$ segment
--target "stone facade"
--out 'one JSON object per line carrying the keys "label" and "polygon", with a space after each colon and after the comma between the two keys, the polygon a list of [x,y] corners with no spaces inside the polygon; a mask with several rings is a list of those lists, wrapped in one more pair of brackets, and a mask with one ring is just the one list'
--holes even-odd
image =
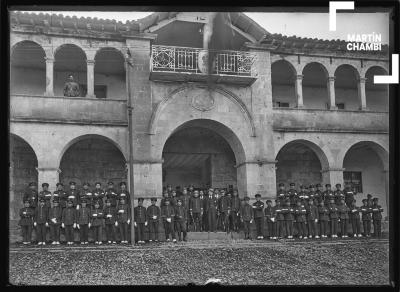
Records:
{"label": "stone facade", "polygon": [[[167,71],[156,76],[151,52],[158,39],[168,42],[163,34],[179,32],[168,31],[168,21],[152,24],[145,30],[116,29],[113,35],[86,27],[77,35],[72,31],[62,34],[58,30],[58,23],[48,25],[48,32],[35,30],[44,20],[37,16],[16,13],[12,18],[11,45],[11,87],[10,132],[15,142],[12,146],[11,197],[11,219],[16,219],[16,212],[22,203],[17,195],[29,181],[48,182],[52,192],[58,180],[94,181],[129,180],[126,164],[133,164],[134,192],[148,198],[153,196],[161,197],[163,183],[163,154],[167,142],[174,134],[192,129],[205,129],[224,140],[220,149],[210,149],[210,161],[200,160],[208,165],[197,172],[192,168],[192,177],[211,177],[212,184],[218,187],[237,186],[240,196],[260,193],[263,199],[275,197],[277,182],[289,180],[299,183],[343,183],[343,171],[361,171],[363,178],[363,193],[357,196],[358,200],[370,193],[378,197],[388,215],[389,174],[388,95],[384,88],[375,88],[370,83],[372,70],[388,70],[388,55],[353,54],[333,49],[304,50],[273,46],[259,36],[262,31],[252,31],[252,35],[238,32],[236,41],[255,57],[250,76],[215,74],[212,86],[205,81],[204,73]],[[65,75],[74,73],[87,88],[86,96],[71,98],[60,96]],[[98,99],[94,93],[102,86],[106,88],[106,98]],[[128,123],[132,123],[132,140],[129,142]],[[129,161],[129,143],[133,143],[132,161]],[[22,59],[26,48],[33,60]],[[188,14],[185,21],[197,22],[192,14]],[[279,106],[276,102],[289,102],[289,108]],[[99,54],[103,50],[114,50],[112,54]],[[286,66],[274,66],[275,62],[287,62]],[[57,57],[70,56],[69,63]],[[343,110],[338,109],[338,103],[346,103]],[[24,21],[30,18],[35,19],[34,24]],[[352,70],[342,69],[344,65],[351,66]],[[180,38],[172,38],[170,42],[178,42]],[[128,121],[130,108],[133,118]],[[113,65],[107,66],[107,60],[111,60]],[[310,45],[314,46],[320,41],[313,41]],[[253,22],[243,15],[248,23]],[[200,13],[206,18],[208,13]],[[366,155],[371,159],[363,160]]]}

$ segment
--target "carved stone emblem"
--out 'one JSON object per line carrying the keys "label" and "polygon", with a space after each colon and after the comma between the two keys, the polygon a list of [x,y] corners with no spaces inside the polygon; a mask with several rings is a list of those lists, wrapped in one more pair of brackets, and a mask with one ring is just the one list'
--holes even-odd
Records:
{"label": "carved stone emblem", "polygon": [[203,89],[196,92],[195,93],[191,101],[191,103],[192,107],[198,110],[202,111],[206,111],[210,110],[214,107],[215,103],[214,97],[214,93],[211,91]]}

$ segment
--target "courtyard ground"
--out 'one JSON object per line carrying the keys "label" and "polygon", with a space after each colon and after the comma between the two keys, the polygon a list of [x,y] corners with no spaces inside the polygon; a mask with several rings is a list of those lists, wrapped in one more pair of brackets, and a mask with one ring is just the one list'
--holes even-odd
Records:
{"label": "courtyard ground", "polygon": [[211,278],[221,279],[222,284],[239,285],[354,285],[385,285],[389,283],[388,253],[389,249],[388,240],[363,239],[359,240],[313,241],[304,242],[292,241],[247,241],[239,239],[227,241],[204,241],[181,243],[163,243],[141,246],[109,246],[39,247],[11,247],[9,259],[9,280],[12,285],[177,285],[195,284],[201,285]]}

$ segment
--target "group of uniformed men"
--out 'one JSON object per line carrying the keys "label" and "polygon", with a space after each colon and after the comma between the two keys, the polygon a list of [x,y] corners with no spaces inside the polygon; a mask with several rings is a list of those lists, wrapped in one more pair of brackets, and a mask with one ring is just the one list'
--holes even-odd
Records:
{"label": "group of uniformed men", "polygon": [[[374,226],[374,236],[381,237],[381,223],[383,210],[378,203],[378,198],[373,198],[369,193],[361,207],[355,206],[354,194],[349,183],[343,191],[340,184],[336,184],[336,190],[331,190],[331,185],[326,183],[324,192],[321,185],[300,186],[300,193],[295,190],[292,182],[288,191],[281,182],[273,207],[271,200],[267,200],[265,206],[259,193],[255,195],[256,201],[251,206],[249,197],[239,198],[237,189],[195,189],[192,184],[187,188],[173,190],[171,184],[164,189],[160,207],[156,206],[157,198],[151,198],[151,204],[147,209],[143,205],[144,198],[138,198],[138,206],[134,208],[133,222],[137,232],[138,243],[144,243],[144,233],[147,225],[149,232],[149,242],[158,241],[158,230],[160,218],[164,228],[166,240],[176,242],[176,233],[179,240],[186,241],[188,231],[206,231],[215,232],[220,229],[226,232],[244,230],[245,238],[250,240],[251,226],[254,220],[256,230],[256,239],[264,239],[264,222],[268,223],[266,238],[273,239],[286,238],[291,239],[295,234],[299,239],[337,237],[339,233],[342,238],[348,237],[348,225],[351,223],[353,237],[361,237],[360,212],[365,237],[371,237],[371,221]],[[116,244],[116,227],[119,227],[121,243],[128,243],[128,227],[131,218],[130,205],[130,195],[126,188],[126,183],[121,182],[119,191],[115,191],[113,182],[109,182],[106,190],[101,189],[101,183],[97,182],[93,191],[89,189],[89,183],[84,183],[82,191],[77,190],[75,182],[70,182],[70,189],[64,192],[62,183],[57,183],[57,189],[52,195],[46,182],[42,184],[43,189],[39,194],[36,190],[36,184],[32,182],[23,197],[24,205],[20,212],[23,240],[23,244],[30,244],[32,228],[36,227],[37,241],[39,245],[46,245],[46,227],[50,228],[52,244],[60,244],[60,227],[64,229],[67,245],[74,244],[74,229],[78,229],[81,244],[88,244],[88,231],[92,228],[95,244],[102,244],[102,232],[104,227],[106,233],[107,243]]]}

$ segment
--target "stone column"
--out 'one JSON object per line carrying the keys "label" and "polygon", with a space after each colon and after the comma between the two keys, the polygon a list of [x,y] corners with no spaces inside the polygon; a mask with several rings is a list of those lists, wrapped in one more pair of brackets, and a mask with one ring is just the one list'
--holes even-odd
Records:
{"label": "stone column", "polygon": [[94,92],[94,70],[95,60],[87,60],[87,93],[86,97],[90,98],[94,98],[95,97]]}
{"label": "stone column", "polygon": [[303,75],[297,75],[296,78],[295,86],[297,101],[297,108],[302,108],[304,107],[303,100],[302,87],[302,83]]}
{"label": "stone column", "polygon": [[57,167],[39,167],[37,168],[38,172],[38,190],[40,193],[42,183],[48,182],[49,186],[49,191],[53,192],[54,191],[56,190],[56,183],[59,182],[59,175],[62,171]]}
{"label": "stone column", "polygon": [[135,201],[140,196],[145,198],[149,198],[153,197],[162,198],[162,161],[134,161],[133,165],[134,171],[134,181]]}
{"label": "stone column", "polygon": [[44,94],[46,96],[54,96],[54,71],[53,73],[54,65],[54,58],[51,58],[45,57],[46,67],[46,90]]}
{"label": "stone column", "polygon": [[368,78],[362,78],[362,77],[358,79],[358,94],[360,106],[359,109],[362,110],[367,110],[366,101],[366,94],[365,89],[366,79]]}
{"label": "stone column", "polygon": [[340,183],[343,187],[343,171],[345,170],[344,168],[334,167],[336,168],[332,167],[330,168],[326,168],[321,171],[322,173],[323,184],[330,183],[332,186],[333,187],[338,183]]}
{"label": "stone column", "polygon": [[329,76],[327,80],[327,84],[329,101],[329,109],[333,110],[337,109],[335,97],[335,85],[334,87],[335,77],[333,76]]}

